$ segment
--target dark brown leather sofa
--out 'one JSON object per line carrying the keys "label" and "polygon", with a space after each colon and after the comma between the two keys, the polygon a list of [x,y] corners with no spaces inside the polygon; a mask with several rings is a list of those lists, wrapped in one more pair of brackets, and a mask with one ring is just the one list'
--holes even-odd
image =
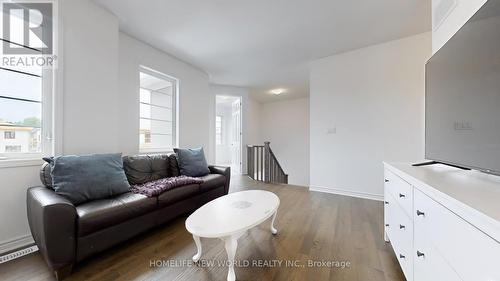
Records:
{"label": "dark brown leather sofa", "polygon": [[[31,232],[40,252],[59,281],[71,273],[73,265],[88,257],[184,214],[194,211],[203,204],[228,193],[230,178],[230,167],[209,166],[210,174],[203,177],[204,182],[200,184],[192,184],[172,189],[156,197],[149,198],[143,195],[128,192],[112,198],[87,202],[77,206],[54,192],[51,186],[50,165],[43,164],[40,174],[43,186],[29,188],[27,192],[27,213]],[[179,176],[179,171],[176,158],[174,154],[168,155],[124,157],[124,169],[130,184],[141,183],[165,177]]]}

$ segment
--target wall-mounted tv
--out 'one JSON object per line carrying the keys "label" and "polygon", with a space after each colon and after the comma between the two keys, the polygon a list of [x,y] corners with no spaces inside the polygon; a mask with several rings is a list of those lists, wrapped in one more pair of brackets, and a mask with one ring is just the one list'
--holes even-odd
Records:
{"label": "wall-mounted tv", "polygon": [[489,0],[426,64],[426,127],[425,132],[426,158],[438,162],[500,174],[500,0]]}

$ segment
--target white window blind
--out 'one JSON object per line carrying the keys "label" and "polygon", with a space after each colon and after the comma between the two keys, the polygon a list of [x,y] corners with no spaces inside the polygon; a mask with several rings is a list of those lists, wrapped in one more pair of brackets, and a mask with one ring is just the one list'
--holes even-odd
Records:
{"label": "white window blind", "polygon": [[176,145],[176,114],[175,109],[177,90],[177,79],[173,78],[150,69],[141,67],[140,74],[139,104],[140,110],[140,130],[139,134],[140,152],[148,153],[149,152],[166,152],[171,151]]}

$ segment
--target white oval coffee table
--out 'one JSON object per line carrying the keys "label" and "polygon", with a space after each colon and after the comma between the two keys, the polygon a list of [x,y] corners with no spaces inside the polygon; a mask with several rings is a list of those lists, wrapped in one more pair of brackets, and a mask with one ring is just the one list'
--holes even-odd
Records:
{"label": "white oval coffee table", "polygon": [[185,224],[187,230],[192,234],[197,248],[197,252],[193,257],[193,261],[196,262],[200,259],[202,252],[200,237],[209,238],[219,238],[225,242],[225,247],[228,257],[228,263],[229,267],[227,281],[235,281],[234,262],[237,246],[237,239],[243,235],[247,230],[263,222],[267,219],[273,216],[271,223],[270,228],[272,234],[277,234],[277,229],[273,227],[280,201],[278,197],[272,192],[259,190],[250,190],[233,193],[218,198],[202,206],[188,217]]}

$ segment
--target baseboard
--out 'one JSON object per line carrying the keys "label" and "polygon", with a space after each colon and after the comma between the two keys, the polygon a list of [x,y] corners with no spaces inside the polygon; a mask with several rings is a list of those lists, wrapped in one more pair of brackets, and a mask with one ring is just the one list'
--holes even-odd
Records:
{"label": "baseboard", "polygon": [[35,243],[31,235],[26,235],[0,244],[0,255],[1,255],[23,248],[27,248],[25,247],[31,246]]}
{"label": "baseboard", "polygon": [[310,186],[310,191],[311,191],[334,194],[347,196],[365,199],[380,201],[383,201],[384,199],[383,195],[356,191],[342,189],[336,188],[330,188],[315,186]]}

